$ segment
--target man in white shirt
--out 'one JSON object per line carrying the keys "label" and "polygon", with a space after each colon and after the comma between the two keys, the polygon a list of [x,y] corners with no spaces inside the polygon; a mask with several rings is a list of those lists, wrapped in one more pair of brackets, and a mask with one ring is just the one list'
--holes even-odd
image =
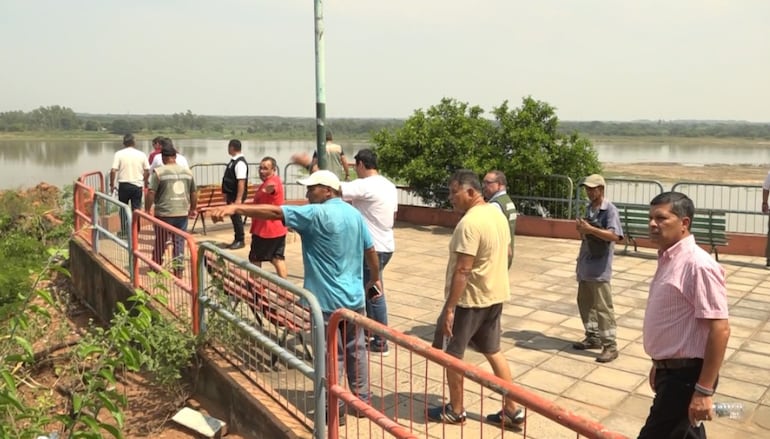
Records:
{"label": "man in white shirt", "polygon": [[[135,148],[135,140],[133,135],[129,133],[124,136],[123,141],[124,148],[120,149],[115,153],[110,173],[110,193],[113,193],[116,187],[115,185],[117,177],[118,201],[128,204],[130,202],[132,210],[141,208],[143,189],[148,186],[149,170],[149,166],[147,157],[145,153]],[[123,217],[121,223],[121,233],[126,234],[128,227],[127,218]]]}
{"label": "man in white shirt", "polygon": [[[379,259],[379,278],[382,279],[382,272],[392,256],[395,246],[393,227],[398,204],[397,189],[393,183],[378,172],[376,155],[371,149],[362,149],[355,155],[355,168],[358,178],[350,182],[341,182],[342,200],[349,201],[362,214],[374,242],[374,247]],[[368,317],[386,326],[388,325],[387,308],[384,291],[376,291],[366,292],[366,309]],[[376,335],[369,345],[370,352],[377,352],[387,355],[388,351],[387,341]],[[372,278],[367,265],[364,265],[364,286]]]}
{"label": "man in white shirt", "polygon": [[[176,153],[176,164],[186,169],[190,168],[189,164],[186,158],[176,150],[171,139],[167,137],[164,137],[159,140],[160,145],[170,147],[175,149]],[[150,165],[149,171],[151,176],[153,170],[163,165],[162,154],[156,154],[153,159]]]}

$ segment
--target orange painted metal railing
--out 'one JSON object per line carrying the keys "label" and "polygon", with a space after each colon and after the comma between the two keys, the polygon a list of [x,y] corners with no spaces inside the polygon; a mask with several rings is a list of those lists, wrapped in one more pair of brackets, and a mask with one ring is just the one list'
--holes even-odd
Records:
{"label": "orange painted metal railing", "polygon": [[103,174],[99,171],[90,171],[92,172],[87,172],[80,175],[77,180],[87,186],[92,188],[96,191],[104,193],[105,191],[105,179]]}
{"label": "orange painted metal railing", "polygon": [[87,228],[93,224],[93,213],[94,189],[90,187],[79,180],[75,182],[73,192],[74,226],[76,235],[91,243],[92,239],[90,232]]}
{"label": "orange painted metal railing", "polygon": [[74,224],[76,234],[91,243],[93,238],[87,233],[83,232],[83,229],[93,224],[93,212],[92,208],[94,201],[94,193],[97,191],[104,192],[104,175],[99,171],[94,171],[81,174],[76,181],[73,189],[74,207]]}
{"label": "orange painted metal railing", "polygon": [[[410,438],[435,436],[436,432],[430,429],[427,418],[423,433],[415,415],[420,415],[419,399],[423,395],[412,391],[415,382],[425,382],[424,410],[429,407],[428,385],[438,389],[439,383],[428,372],[428,365],[437,365],[442,378],[440,384],[442,393],[446,387],[443,377],[446,369],[461,374],[465,379],[466,405],[471,398],[468,381],[478,382],[480,398],[478,402],[483,410],[484,402],[502,408],[502,402],[492,400],[492,396],[484,396],[486,392],[508,397],[525,407],[527,412],[534,412],[571,431],[578,437],[593,439],[628,439],[624,435],[610,431],[599,423],[583,418],[536,394],[511,382],[507,382],[480,368],[451,356],[419,339],[391,329],[350,310],[342,309],[335,312],[329,319],[327,331],[327,361],[328,407],[337,407],[341,400],[347,405],[348,412],[358,413],[358,417],[367,422],[356,421],[352,429],[349,417],[344,427],[339,426],[340,414],[337,410],[329,410],[328,435],[329,439],[338,439],[342,430],[349,437],[363,437],[361,433],[385,436],[384,431],[397,438]],[[371,353],[368,362],[369,388],[380,401],[365,402],[347,388],[339,384],[338,373],[337,348],[340,325],[352,325],[370,335],[377,334],[391,343],[391,354],[388,358],[378,357],[376,353]],[[477,430],[465,433],[465,437],[500,437],[502,427],[480,422]],[[424,375],[408,375],[413,368],[415,355],[427,361]],[[518,432],[527,438],[527,424],[533,422],[532,414],[527,414],[527,420]],[[443,437],[458,435],[449,428],[464,428],[460,426],[446,425]],[[408,390],[398,389],[399,383],[406,383]],[[410,364],[404,365],[398,356],[405,357]],[[402,410],[409,416],[399,419]],[[385,372],[386,368],[393,370],[391,375]],[[471,425],[471,415],[466,423]],[[388,404],[396,404],[392,407],[384,407]],[[407,378],[398,376],[407,373]],[[535,417],[536,423],[542,420]],[[391,412],[390,416],[383,412]]]}
{"label": "orange painted metal railing", "polygon": [[[167,298],[166,308],[175,316],[181,319],[190,318],[193,334],[199,334],[198,274],[197,270],[198,258],[198,246],[193,236],[140,210],[133,211],[131,236],[133,252],[133,269],[132,278],[134,287],[143,289],[151,294],[158,290]],[[168,247],[172,247],[171,255],[167,255]],[[150,273],[165,273],[161,275],[151,275]],[[161,247],[156,250],[156,245]],[[163,260],[167,261],[164,265]]]}

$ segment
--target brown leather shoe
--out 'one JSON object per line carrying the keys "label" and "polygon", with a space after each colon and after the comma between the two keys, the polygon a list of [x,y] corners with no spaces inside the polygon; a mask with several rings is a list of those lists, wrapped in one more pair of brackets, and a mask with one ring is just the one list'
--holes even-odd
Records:
{"label": "brown leather shoe", "polygon": [[573,343],[573,348],[578,350],[599,349],[603,348],[600,339],[587,337],[583,340],[578,342]]}
{"label": "brown leather shoe", "polygon": [[619,357],[619,353],[616,347],[604,347],[600,355],[596,358],[595,362],[606,363],[613,361]]}

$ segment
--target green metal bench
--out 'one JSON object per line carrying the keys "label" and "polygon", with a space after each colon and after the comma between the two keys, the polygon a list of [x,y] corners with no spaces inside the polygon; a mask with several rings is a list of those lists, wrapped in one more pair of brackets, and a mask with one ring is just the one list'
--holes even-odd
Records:
{"label": "green metal bench", "polygon": [[[697,244],[709,246],[717,261],[719,257],[717,246],[726,246],[728,242],[726,231],[726,212],[717,210],[705,209],[696,209],[690,232],[694,235]],[[619,215],[625,238],[624,252],[626,252],[629,245],[633,244],[634,251],[638,251],[636,238],[649,238],[649,205],[623,204],[617,204]]]}

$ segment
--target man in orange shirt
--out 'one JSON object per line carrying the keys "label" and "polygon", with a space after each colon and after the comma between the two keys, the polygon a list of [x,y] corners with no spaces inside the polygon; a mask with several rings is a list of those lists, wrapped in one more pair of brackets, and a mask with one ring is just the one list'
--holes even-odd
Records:
{"label": "man in orange shirt", "polygon": [[[248,259],[254,264],[261,267],[262,261],[270,261],[275,268],[277,274],[283,278],[287,278],[287,272],[284,253],[287,228],[280,219],[267,220],[254,217],[250,231],[252,235],[251,245]],[[259,172],[260,178],[263,182],[256,191],[253,202],[257,204],[270,204],[279,206],[284,204],[284,192],[282,183],[280,178],[276,173],[277,164],[275,159],[271,157],[265,157],[260,161]]]}

